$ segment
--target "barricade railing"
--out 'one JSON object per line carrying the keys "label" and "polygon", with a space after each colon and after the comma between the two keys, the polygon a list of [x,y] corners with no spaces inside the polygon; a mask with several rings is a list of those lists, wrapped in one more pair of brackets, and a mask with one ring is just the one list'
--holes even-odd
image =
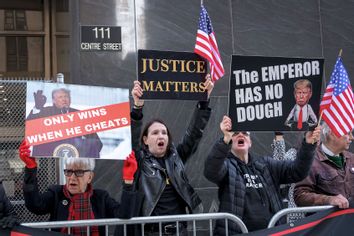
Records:
{"label": "barricade railing", "polygon": [[[65,221],[42,222],[34,223],[23,223],[22,225],[27,227],[47,229],[62,228],[68,228],[69,234],[71,233],[71,228],[76,227],[87,227],[87,236],[91,235],[90,234],[89,229],[92,226],[105,226],[106,236],[108,236],[109,226],[123,225],[124,232],[124,236],[127,236],[127,225],[141,225],[142,236],[144,236],[144,225],[150,223],[159,223],[159,235],[162,235],[162,231],[163,227],[162,223],[167,222],[176,222],[176,235],[179,236],[180,234],[178,225],[182,222],[191,222],[193,235],[196,236],[197,231],[196,222],[199,221],[209,221],[209,232],[210,236],[214,235],[213,234],[213,220],[225,219],[225,229],[228,229],[228,220],[238,225],[242,233],[249,233],[247,228],[241,219],[234,215],[229,213],[204,213],[200,214],[193,214],[177,215],[159,216],[139,217],[135,217],[128,219],[103,219],[87,220]],[[228,230],[226,230],[226,236],[228,236]]]}
{"label": "barricade railing", "polygon": [[309,213],[321,211],[329,209],[334,207],[331,205],[324,205],[322,206],[317,206],[303,207],[287,208],[279,211],[273,216],[269,222],[268,227],[269,228],[274,227],[277,221],[278,222],[280,218],[290,213]]}

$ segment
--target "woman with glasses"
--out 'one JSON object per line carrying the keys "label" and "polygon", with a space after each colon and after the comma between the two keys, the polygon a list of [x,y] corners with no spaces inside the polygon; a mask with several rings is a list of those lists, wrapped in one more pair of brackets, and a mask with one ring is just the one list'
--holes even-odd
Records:
{"label": "woman with glasses", "polygon": [[[37,164],[34,158],[30,156],[29,146],[24,141],[19,148],[19,155],[21,159],[25,164],[24,186],[23,187],[25,204],[29,211],[35,214],[40,215],[50,214],[50,221],[81,220],[107,218],[131,218],[131,207],[135,200],[136,194],[132,189],[132,185],[134,178],[134,174],[137,168],[135,157],[133,153],[125,160],[123,168],[123,191],[120,204],[110,196],[105,190],[93,189],[92,182],[94,177],[95,159],[89,158],[66,158],[64,173],[66,181],[66,185],[56,185],[49,187],[45,192],[40,193],[38,188],[37,173]],[[89,235],[94,236],[105,235],[105,226],[91,226]],[[75,227],[71,229],[71,235],[87,235],[87,227]],[[62,228],[58,230],[63,233],[68,233],[68,228]]]}

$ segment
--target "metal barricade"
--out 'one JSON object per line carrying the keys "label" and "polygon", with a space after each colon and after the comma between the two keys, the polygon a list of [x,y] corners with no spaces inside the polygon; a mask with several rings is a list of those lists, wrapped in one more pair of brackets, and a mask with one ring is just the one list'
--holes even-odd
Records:
{"label": "metal barricade", "polygon": [[[124,225],[124,236],[128,235],[127,234],[127,225],[140,224],[142,229],[142,236],[144,236],[144,225],[148,223],[159,223],[159,235],[162,235],[162,222],[176,222],[176,235],[179,236],[179,229],[178,225],[182,223],[179,222],[192,222],[192,227],[193,235],[196,236],[197,230],[196,221],[209,221],[209,235],[212,236],[213,234],[213,220],[224,219],[226,229],[228,229],[228,220],[238,225],[243,233],[249,233],[247,228],[241,219],[236,216],[229,213],[204,213],[202,214],[173,215],[163,216],[136,217],[129,219],[104,219],[88,220],[66,221],[43,222],[39,223],[24,223],[21,225],[29,227],[47,229],[60,228],[67,227],[70,234],[70,228],[77,227],[86,227],[88,229],[92,226],[105,226],[106,232],[106,236],[108,236],[109,230],[109,226]],[[226,230],[226,236],[228,236],[228,230]],[[87,235],[90,235],[87,229]]]}
{"label": "metal barricade", "polygon": [[320,206],[302,207],[288,208],[281,210],[274,215],[269,222],[268,227],[268,228],[275,227],[273,226],[278,222],[280,218],[290,213],[309,213],[321,211],[329,209],[334,207],[331,205],[323,205],[325,206]]}

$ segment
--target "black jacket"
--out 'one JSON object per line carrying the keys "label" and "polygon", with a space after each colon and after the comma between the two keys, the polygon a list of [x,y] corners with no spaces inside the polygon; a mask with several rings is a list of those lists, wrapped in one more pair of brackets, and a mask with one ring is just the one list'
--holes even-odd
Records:
{"label": "black jacket", "polygon": [[[223,139],[219,139],[214,146],[206,160],[204,174],[207,179],[218,185],[219,189],[218,194],[220,203],[219,208],[219,212],[226,212],[234,214],[242,219],[244,210],[245,185],[244,180],[240,173],[242,173],[234,155],[230,152],[231,146],[224,143]],[[315,147],[317,145],[308,144],[304,141],[295,161],[279,161],[269,157],[263,157],[253,160],[254,169],[256,174],[262,178],[266,185],[266,189],[272,212],[277,212],[282,209],[282,204],[279,190],[280,184],[286,184],[300,181],[305,178],[308,174],[313,160]],[[217,221],[215,232],[216,235],[225,235],[225,229],[224,222]],[[231,235],[239,232],[238,226],[229,222],[229,232]]]}
{"label": "black jacket", "polygon": [[0,182],[0,219],[2,219],[4,217],[10,216],[15,214],[14,209],[12,205],[6,195],[5,191],[3,187],[2,182]]}
{"label": "black jacket", "polygon": [[[195,152],[202,137],[204,128],[205,128],[210,117],[211,109],[207,105],[199,103],[198,106],[203,106],[200,108],[196,108],[191,121],[181,143],[176,146],[173,145],[169,151],[169,155],[165,158],[166,169],[172,185],[185,202],[187,207],[191,210],[195,209],[201,202],[201,201],[197,194],[189,183],[184,168],[184,164],[191,156]],[[150,216],[154,209],[166,185],[165,178],[161,170],[162,169],[160,165],[148,150],[146,150],[139,145],[139,140],[141,132],[142,120],[143,115],[141,109],[133,109],[131,116],[132,138],[133,146],[138,162],[138,170],[136,174],[139,175],[139,179],[137,188],[142,197],[139,204],[136,204],[142,206],[137,209],[137,214],[140,216]]]}
{"label": "black jacket", "polygon": [[[40,215],[50,214],[50,221],[66,221],[68,217],[70,202],[68,198],[64,196],[63,185],[54,185],[50,187],[43,193],[39,193],[37,178],[37,168],[31,169],[25,168],[25,173],[23,190],[24,194],[25,205],[29,211],[35,214]],[[131,207],[135,201],[136,196],[135,192],[124,190],[123,191],[120,204],[109,196],[108,192],[104,191],[105,190],[94,189],[91,199],[92,208],[95,218],[95,219],[108,218],[130,218],[132,214],[132,209]],[[105,226],[99,226],[99,235],[105,235]]]}

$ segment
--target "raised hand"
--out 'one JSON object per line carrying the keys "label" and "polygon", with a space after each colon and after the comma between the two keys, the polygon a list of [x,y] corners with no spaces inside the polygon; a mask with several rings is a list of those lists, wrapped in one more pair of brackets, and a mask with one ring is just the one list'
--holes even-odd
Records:
{"label": "raised hand", "polygon": [[312,144],[317,143],[320,139],[321,128],[322,128],[321,126],[317,126],[314,131],[310,131],[306,132],[305,139],[306,137],[306,142],[310,144],[310,143]]}
{"label": "raised hand", "polygon": [[231,119],[227,116],[225,115],[223,118],[223,119],[220,124],[220,128],[223,133],[224,137],[224,141],[227,145],[229,143],[232,138],[232,135],[235,133],[231,131],[232,127],[232,123]]}
{"label": "raised hand", "polygon": [[211,77],[210,74],[207,74],[205,78],[206,80],[203,84],[205,89],[207,90],[208,94],[208,98],[210,98],[210,95],[214,87],[214,84],[212,80],[211,81]]}
{"label": "raised hand", "polygon": [[24,162],[27,168],[32,169],[37,167],[37,164],[34,158],[30,156],[31,152],[28,145],[27,144],[25,140],[24,139],[19,148],[19,155],[20,159]]}
{"label": "raised hand", "polygon": [[39,110],[43,108],[47,100],[46,96],[44,94],[43,96],[43,91],[41,90],[36,90],[38,91],[33,93],[35,102],[35,105],[36,109],[40,109]]}
{"label": "raised hand", "polygon": [[127,183],[132,183],[132,182],[134,179],[134,175],[137,169],[138,168],[136,159],[134,150],[132,151],[128,157],[124,162],[123,167],[123,180]]}
{"label": "raised hand", "polygon": [[141,100],[140,98],[143,94],[143,89],[141,87],[141,83],[137,80],[134,81],[134,86],[131,92],[134,102],[134,106],[138,107],[142,107],[144,104],[144,100]]}

